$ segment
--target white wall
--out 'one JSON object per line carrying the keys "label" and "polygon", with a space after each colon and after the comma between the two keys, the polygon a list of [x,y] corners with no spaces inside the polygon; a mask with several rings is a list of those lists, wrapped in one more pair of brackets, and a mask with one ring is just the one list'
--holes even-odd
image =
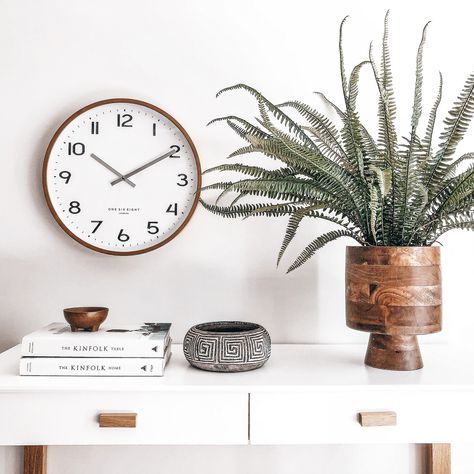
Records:
{"label": "white wall", "polygon": [[[251,99],[238,93],[216,100],[213,95],[222,87],[242,81],[253,85],[277,102],[294,97],[314,102],[313,90],[322,90],[340,102],[337,50],[338,21],[350,13],[346,36],[348,66],[366,58],[369,40],[380,40],[384,11],[392,6],[393,65],[399,80],[395,83],[402,107],[400,117],[407,125],[411,107],[414,57],[423,23],[431,18],[425,70],[431,101],[439,68],[445,73],[445,112],[473,67],[471,14],[468,2],[401,2],[278,0],[226,2],[207,0],[198,1],[50,0],[0,0],[1,88],[0,141],[2,222],[0,260],[0,351],[18,343],[22,335],[52,320],[61,319],[61,307],[76,305],[108,305],[114,321],[139,321],[152,318],[172,321],[175,340],[180,340],[189,326],[200,321],[227,318],[254,320],[266,326],[276,342],[342,342],[365,341],[367,336],[344,328],[343,291],[344,246],[351,241],[336,243],[324,249],[312,262],[288,276],[274,265],[285,226],[285,220],[222,221],[199,209],[184,232],[170,244],[150,254],[128,258],[112,257],[90,252],[67,237],[54,222],[44,202],[39,178],[45,148],[55,130],[66,117],[88,103],[108,97],[127,96],[149,101],[170,112],[185,126],[198,148],[204,169],[220,162],[238,143],[225,126],[205,127],[209,119],[228,113],[253,114]],[[381,472],[389,474],[418,471],[419,460],[414,451],[402,446],[392,447],[395,461],[383,464],[387,449],[361,459],[359,447],[282,449],[218,449],[215,467],[229,456],[248,473],[268,457],[288,456],[278,471],[272,463],[269,472],[293,472],[291,460],[306,461],[298,468],[305,473],[322,466],[327,474],[347,472]],[[455,234],[443,238],[445,330],[441,335],[425,337],[425,341],[451,341],[459,344],[474,326],[470,307],[471,269],[474,263],[473,235]],[[86,456],[89,473],[102,472],[106,460],[125,455],[124,464],[116,460],[115,472],[151,472],[149,451],[159,460],[164,448],[95,449],[81,448],[78,463]],[[18,472],[19,451],[5,448],[0,451],[0,472]],[[324,226],[305,224],[284,265]],[[52,449],[52,473],[67,472],[58,466],[68,461],[71,448]],[[474,459],[465,448],[458,464],[464,469],[474,465]],[[165,469],[172,474],[180,472],[174,465],[175,456],[167,456]],[[362,92],[361,103],[365,114],[375,103]],[[474,133],[463,143],[460,151],[474,149]],[[173,448],[177,460],[182,456],[180,448]],[[202,451],[195,449],[190,459]]]}

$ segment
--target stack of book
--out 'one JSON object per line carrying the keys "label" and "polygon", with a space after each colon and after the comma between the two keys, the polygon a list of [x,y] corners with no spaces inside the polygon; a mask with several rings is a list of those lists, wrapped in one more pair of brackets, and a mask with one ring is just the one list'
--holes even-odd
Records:
{"label": "stack of book", "polygon": [[24,337],[22,341],[22,356],[20,362],[20,375],[31,376],[156,376],[163,376],[165,367],[171,355],[170,323],[146,323],[136,326],[122,326],[116,329],[103,326],[96,332],[71,332],[69,325],[65,323],[53,323]]}

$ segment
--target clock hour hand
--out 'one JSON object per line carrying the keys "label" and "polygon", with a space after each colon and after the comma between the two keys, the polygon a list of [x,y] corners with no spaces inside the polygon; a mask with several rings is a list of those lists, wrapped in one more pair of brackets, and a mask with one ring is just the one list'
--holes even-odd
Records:
{"label": "clock hour hand", "polygon": [[133,182],[129,180],[111,166],[104,161],[96,155],[92,153],[89,155],[96,161],[102,165],[117,176],[119,177],[119,181],[124,181],[131,186],[134,187],[136,186]]}
{"label": "clock hour hand", "polygon": [[159,156],[155,158],[149,162],[124,175],[122,178],[112,181],[111,184],[112,186],[117,184],[121,182],[122,180],[126,180],[130,177],[144,170],[161,161],[175,153],[176,151],[177,150],[173,149],[172,150],[163,155]]}

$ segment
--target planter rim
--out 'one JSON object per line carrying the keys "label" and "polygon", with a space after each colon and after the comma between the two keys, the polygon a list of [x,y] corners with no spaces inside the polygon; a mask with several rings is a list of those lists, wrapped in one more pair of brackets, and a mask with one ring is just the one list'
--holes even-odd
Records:
{"label": "planter rim", "polygon": [[403,249],[407,250],[412,249],[441,249],[441,246],[433,246],[435,245],[427,246],[374,246],[354,245],[347,245],[346,248],[377,249]]}

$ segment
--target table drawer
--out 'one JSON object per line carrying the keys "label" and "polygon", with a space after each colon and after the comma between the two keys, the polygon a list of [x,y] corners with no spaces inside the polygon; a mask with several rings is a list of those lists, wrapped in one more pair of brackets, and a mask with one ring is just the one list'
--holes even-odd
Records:
{"label": "table drawer", "polygon": [[[106,392],[92,393],[12,393],[0,395],[0,445],[32,445],[36,444],[55,445],[124,444],[248,444],[248,398],[246,393],[199,392],[121,393]],[[99,413],[136,413],[136,427],[108,428],[99,427]]]}
{"label": "table drawer", "polygon": [[[474,439],[474,396],[473,392],[427,391],[414,392],[410,391],[360,391],[330,392],[293,392],[255,393],[251,395],[250,412],[250,436],[251,444],[305,444],[342,443],[436,443],[465,442]],[[359,414],[364,412],[382,412],[380,416],[372,423],[371,416],[363,416],[370,421],[367,424],[377,424],[377,419],[393,426],[361,426],[361,418]]]}

